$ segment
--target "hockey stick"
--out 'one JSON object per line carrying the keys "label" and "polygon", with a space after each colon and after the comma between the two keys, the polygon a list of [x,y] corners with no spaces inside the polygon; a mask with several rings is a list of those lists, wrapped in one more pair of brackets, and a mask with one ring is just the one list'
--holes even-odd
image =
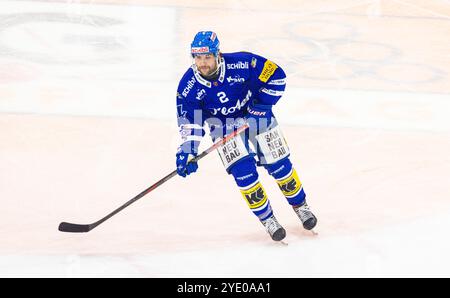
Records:
{"label": "hockey stick", "polygon": [[[107,220],[127,207],[141,198],[161,185],[173,177],[177,175],[177,171],[175,170],[169,174],[164,177],[154,184],[143,191],[135,197],[124,204],[112,212],[101,219],[93,223],[89,224],[77,224],[65,222],[61,222],[58,228],[59,231],[64,232],[80,233],[84,232],[88,232]],[[222,139],[214,144],[213,145],[188,162],[195,162],[201,159],[214,150],[234,137],[241,133],[248,128],[247,123],[232,133],[226,136]]]}

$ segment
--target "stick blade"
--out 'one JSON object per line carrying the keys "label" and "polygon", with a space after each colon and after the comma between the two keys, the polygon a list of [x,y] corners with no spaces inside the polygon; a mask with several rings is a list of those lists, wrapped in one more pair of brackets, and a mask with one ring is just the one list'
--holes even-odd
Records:
{"label": "stick blade", "polygon": [[80,233],[87,232],[90,230],[90,225],[72,224],[74,223],[61,222],[59,225],[58,230],[62,232]]}

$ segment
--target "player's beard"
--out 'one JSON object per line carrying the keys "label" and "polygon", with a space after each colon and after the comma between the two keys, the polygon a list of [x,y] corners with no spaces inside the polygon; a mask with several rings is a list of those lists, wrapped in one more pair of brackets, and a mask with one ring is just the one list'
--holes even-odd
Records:
{"label": "player's beard", "polygon": [[203,76],[207,77],[212,75],[214,71],[214,69],[208,66],[203,66],[199,68],[198,68],[202,76]]}
{"label": "player's beard", "polygon": [[203,66],[197,69],[199,70],[202,77],[203,77],[209,80],[212,79],[216,78],[218,76],[219,66],[217,63],[214,67],[204,66]]}

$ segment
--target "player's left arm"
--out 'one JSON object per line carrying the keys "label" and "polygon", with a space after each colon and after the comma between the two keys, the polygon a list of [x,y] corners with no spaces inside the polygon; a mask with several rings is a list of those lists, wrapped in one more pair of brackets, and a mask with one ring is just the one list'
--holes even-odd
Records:
{"label": "player's left arm", "polygon": [[256,84],[258,92],[253,100],[252,99],[247,108],[247,121],[250,133],[255,133],[255,138],[258,144],[257,149],[258,163],[273,169],[279,168],[282,160],[290,155],[290,151],[282,132],[273,114],[272,109],[274,105],[278,102],[284,93],[286,86],[286,74],[280,66],[269,60],[265,59],[258,65],[258,61],[253,60],[252,67],[254,72],[252,81]]}
{"label": "player's left arm", "polygon": [[248,105],[247,110],[247,118],[248,122],[252,122],[255,124],[249,126],[255,128],[260,131],[262,119],[266,119],[265,123],[269,126],[273,119],[272,107],[277,103],[284,93],[286,86],[286,75],[282,68],[272,61],[256,55],[252,55],[251,60],[250,75],[253,86],[257,87],[258,92]]}
{"label": "player's left arm", "polygon": [[263,64],[258,67],[255,67],[255,73],[253,74],[259,85],[260,86],[258,95],[256,96],[258,104],[274,106],[277,103],[284,93],[286,86],[286,75],[283,69],[277,64],[270,60],[265,60]]}

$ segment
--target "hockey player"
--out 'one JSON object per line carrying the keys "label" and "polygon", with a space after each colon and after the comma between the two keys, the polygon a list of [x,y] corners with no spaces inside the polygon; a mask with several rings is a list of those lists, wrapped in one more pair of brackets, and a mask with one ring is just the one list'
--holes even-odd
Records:
{"label": "hockey player", "polygon": [[192,65],[186,72],[179,83],[176,101],[179,127],[182,141],[176,155],[177,173],[184,178],[198,169],[197,163],[188,163],[190,156],[197,156],[199,143],[205,133],[203,125],[208,124],[211,136],[214,140],[228,134],[245,123],[249,124],[249,129],[220,147],[218,151],[227,172],[232,175],[250,209],[259,219],[273,240],[280,241],[287,234],[275,217],[266,193],[258,178],[257,166],[263,166],[275,180],[285,197],[301,221],[305,229],[310,230],[316,226],[317,220],[306,203],[303,187],[289,158],[289,149],[271,109],[284,93],[286,76],[281,67],[266,58],[248,52],[220,53],[218,36],[209,30],[197,33],[191,44]]}

